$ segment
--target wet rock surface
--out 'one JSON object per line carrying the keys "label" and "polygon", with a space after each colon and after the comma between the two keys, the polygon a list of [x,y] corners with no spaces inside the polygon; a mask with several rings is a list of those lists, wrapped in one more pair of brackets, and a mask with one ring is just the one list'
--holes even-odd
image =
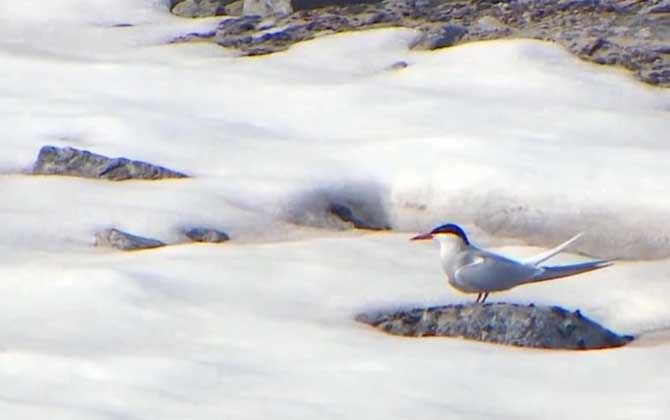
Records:
{"label": "wet rock surface", "polygon": [[95,238],[95,245],[101,247],[108,247],[128,251],[156,248],[167,245],[161,241],[134,235],[114,228],[110,228],[96,233]]}
{"label": "wet rock surface", "polygon": [[230,240],[229,235],[222,231],[210,228],[202,227],[184,228],[184,235],[194,242],[217,243],[224,242]]}
{"label": "wet rock surface", "polygon": [[[207,41],[238,50],[245,55],[266,54],[284,50],[298,42],[337,32],[396,26],[418,29],[421,35],[413,47],[420,49],[436,49],[473,41],[493,39],[528,38],[556,42],[583,59],[597,64],[623,66],[633,72],[637,78],[647,83],[666,87],[670,86],[670,2],[663,0],[507,0],[476,0],[458,1],[436,0],[324,0],[315,2],[294,0],[290,3],[294,13],[265,18],[258,16],[240,16],[222,21],[212,33],[191,33],[178,38],[174,42]],[[199,4],[209,4],[215,0],[201,0]],[[173,11],[182,4],[178,2]]]}
{"label": "wet rock surface", "polygon": [[584,350],[617,347],[623,346],[633,340],[633,336],[621,336],[584,317],[579,311],[571,312],[559,307],[537,306],[532,305],[526,306],[504,303],[476,304],[478,303],[415,309],[390,313],[364,314],[357,316],[356,320],[373,326],[390,334],[414,337],[429,337],[433,336],[456,337],[486,342],[533,348]]}
{"label": "wet rock surface", "polygon": [[145,162],[131,160],[124,158],[110,158],[83,150],[68,147],[62,148],[51,146],[43,146],[33,167],[33,174],[42,175],[62,175],[118,181],[135,179],[148,180],[155,180],[167,178],[183,178],[188,176],[185,174]]}

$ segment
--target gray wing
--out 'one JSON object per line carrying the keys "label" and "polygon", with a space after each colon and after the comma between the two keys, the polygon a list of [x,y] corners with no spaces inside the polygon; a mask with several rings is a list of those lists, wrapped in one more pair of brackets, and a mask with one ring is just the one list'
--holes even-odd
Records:
{"label": "gray wing", "polygon": [[455,285],[465,291],[476,293],[506,290],[527,282],[531,281],[542,272],[542,268],[526,265],[496,254],[475,248],[471,248],[458,255],[455,262],[453,274]]}

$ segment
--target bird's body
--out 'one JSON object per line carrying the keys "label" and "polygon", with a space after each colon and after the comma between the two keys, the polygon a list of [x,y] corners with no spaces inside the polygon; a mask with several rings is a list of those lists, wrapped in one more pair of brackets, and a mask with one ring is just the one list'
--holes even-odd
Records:
{"label": "bird's body", "polygon": [[568,241],[549,251],[524,261],[517,261],[495,253],[481,249],[471,244],[461,228],[453,224],[447,224],[437,227],[430,232],[411,238],[414,240],[433,239],[439,242],[442,268],[451,286],[464,293],[478,294],[478,302],[482,297],[484,302],[489,293],[507,290],[520,285],[569,276],[590,271],[610,265],[609,261],[597,260],[576,264],[553,266],[545,266],[540,264],[563,250],[582,235],[577,235]]}

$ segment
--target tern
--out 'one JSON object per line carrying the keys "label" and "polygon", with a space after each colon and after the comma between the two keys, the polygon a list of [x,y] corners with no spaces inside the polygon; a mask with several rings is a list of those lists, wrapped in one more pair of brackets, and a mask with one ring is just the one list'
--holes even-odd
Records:
{"label": "tern", "polygon": [[410,240],[435,240],[439,243],[442,269],[447,276],[449,284],[461,292],[478,295],[476,302],[484,303],[490,293],[507,290],[521,285],[571,276],[606,267],[612,264],[610,260],[594,260],[575,264],[551,266],[540,265],[545,261],[561,252],[582,236],[581,232],[567,241],[548,251],[527,259],[519,261],[488,251],[479,248],[471,244],[464,230],[456,224],[448,223],[439,226],[428,232],[415,236]]}

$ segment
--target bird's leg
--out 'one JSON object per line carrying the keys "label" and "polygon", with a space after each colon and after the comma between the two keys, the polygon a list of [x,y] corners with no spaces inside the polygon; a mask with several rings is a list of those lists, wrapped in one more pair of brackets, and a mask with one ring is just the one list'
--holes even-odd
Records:
{"label": "bird's leg", "polygon": [[476,298],[476,303],[479,303],[482,296],[482,293],[479,293],[477,299]]}
{"label": "bird's leg", "polygon": [[483,300],[482,298],[481,303],[485,303],[486,300],[489,294],[488,292],[483,294]]}

